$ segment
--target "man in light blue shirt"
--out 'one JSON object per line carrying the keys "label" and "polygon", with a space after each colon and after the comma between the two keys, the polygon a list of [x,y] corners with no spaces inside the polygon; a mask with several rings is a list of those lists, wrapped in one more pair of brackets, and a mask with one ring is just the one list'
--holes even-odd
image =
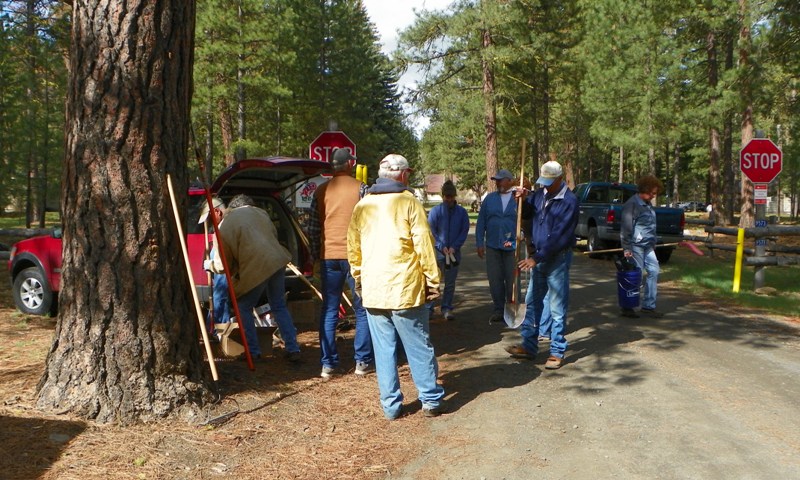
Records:
{"label": "man in light blue shirt", "polygon": [[515,264],[517,203],[513,196],[514,176],[507,170],[501,169],[492,178],[496,183],[497,191],[488,194],[481,205],[476,225],[475,235],[478,256],[486,261],[487,274],[494,311],[490,317],[490,323],[504,323],[503,316],[505,303],[511,300],[512,295],[514,271],[517,267]]}

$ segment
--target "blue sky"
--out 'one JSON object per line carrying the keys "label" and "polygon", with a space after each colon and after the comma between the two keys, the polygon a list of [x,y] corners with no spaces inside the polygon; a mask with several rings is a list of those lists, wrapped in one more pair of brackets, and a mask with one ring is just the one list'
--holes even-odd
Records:
{"label": "blue sky", "polygon": [[[375,25],[379,33],[384,53],[390,55],[397,45],[398,32],[411,25],[415,18],[415,11],[430,10],[442,10],[449,6],[454,0],[363,0],[364,5],[371,20]],[[401,77],[398,84],[401,89],[413,85],[420,75],[414,71],[409,71]],[[415,130],[419,136],[429,123],[427,118],[413,118]]]}

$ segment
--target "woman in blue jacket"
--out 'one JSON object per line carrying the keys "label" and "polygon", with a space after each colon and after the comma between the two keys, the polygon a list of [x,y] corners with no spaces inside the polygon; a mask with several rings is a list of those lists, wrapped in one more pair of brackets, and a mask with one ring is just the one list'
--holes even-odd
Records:
{"label": "woman in blue jacket", "polygon": [[[444,282],[444,288],[440,306],[441,312],[446,320],[455,320],[453,302],[458,268],[461,258],[461,248],[466,240],[469,228],[469,220],[467,211],[456,202],[456,186],[449,180],[442,185],[442,192],[443,202],[432,209],[427,217],[434,238],[438,265],[443,274]],[[429,307],[432,314],[434,309],[434,303],[430,303]]]}

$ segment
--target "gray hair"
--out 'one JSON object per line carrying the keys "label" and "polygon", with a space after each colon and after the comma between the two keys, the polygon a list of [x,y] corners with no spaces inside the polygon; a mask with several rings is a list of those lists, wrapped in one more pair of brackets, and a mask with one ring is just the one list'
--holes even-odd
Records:
{"label": "gray hair", "polygon": [[243,194],[239,194],[234,197],[228,204],[228,209],[234,209],[239,207],[248,206],[256,206],[256,205],[253,199],[247,195]]}
{"label": "gray hair", "polygon": [[379,178],[384,178],[399,181],[402,175],[406,170],[395,170],[379,169],[378,174]]}

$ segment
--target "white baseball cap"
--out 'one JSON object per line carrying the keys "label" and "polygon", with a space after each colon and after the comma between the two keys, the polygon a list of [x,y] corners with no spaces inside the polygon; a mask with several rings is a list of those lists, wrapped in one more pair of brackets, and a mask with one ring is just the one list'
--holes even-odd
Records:
{"label": "white baseball cap", "polygon": [[544,186],[550,186],[554,182],[556,178],[563,176],[563,171],[562,167],[558,162],[554,161],[549,161],[541,166],[540,171],[540,176],[536,182]]}

